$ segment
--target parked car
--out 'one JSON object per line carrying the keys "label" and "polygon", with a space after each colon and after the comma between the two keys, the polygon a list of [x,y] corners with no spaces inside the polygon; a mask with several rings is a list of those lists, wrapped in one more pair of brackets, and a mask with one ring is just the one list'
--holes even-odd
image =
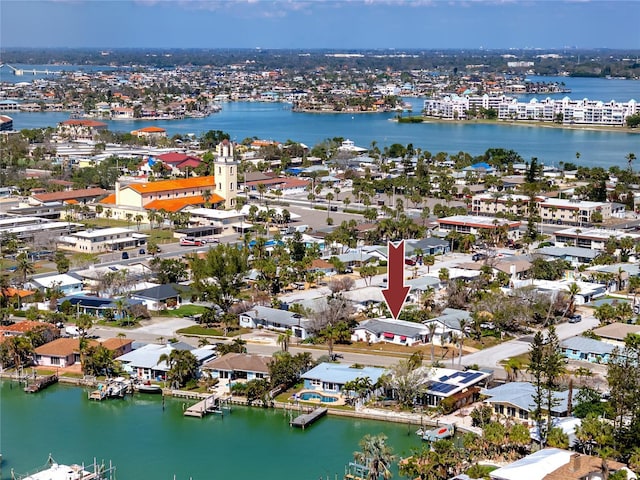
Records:
{"label": "parked car", "polygon": [[582,320],[582,316],[579,314],[574,314],[570,316],[568,320],[568,323],[578,323]]}
{"label": "parked car", "polygon": [[184,237],[180,239],[180,245],[183,246],[202,246],[203,244],[204,243],[200,240],[192,237]]}
{"label": "parked car", "polygon": [[475,262],[476,262],[487,259],[488,257],[486,254],[482,253],[476,253],[472,256],[472,260]]}
{"label": "parked car", "polygon": [[404,260],[405,265],[413,266],[416,265],[416,261],[412,259],[408,258],[405,258],[405,262]]}
{"label": "parked car", "polygon": [[121,257],[121,259],[129,259],[129,255],[128,252],[122,252]]}
{"label": "parked car", "polygon": [[146,253],[145,249],[144,248],[140,248],[142,249],[139,249],[139,255],[145,255]]}

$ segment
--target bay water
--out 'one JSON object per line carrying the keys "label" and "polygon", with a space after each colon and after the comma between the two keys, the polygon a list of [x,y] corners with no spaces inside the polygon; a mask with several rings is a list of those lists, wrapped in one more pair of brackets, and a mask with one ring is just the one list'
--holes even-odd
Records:
{"label": "bay water", "polygon": [[295,480],[342,479],[345,467],[359,448],[358,443],[365,434],[386,434],[395,453],[406,456],[414,449],[420,447],[420,439],[414,434],[418,426],[327,416],[303,431],[289,427],[289,416],[281,410],[233,406],[230,414],[209,416],[202,419],[182,417],[183,408],[196,401],[166,398],[164,408],[160,396],[137,394],[132,397],[95,402],[87,398],[88,390],[58,384],[36,394],[26,394],[17,383],[3,380],[0,384],[0,452],[3,456],[1,479],[10,479],[11,469],[18,473],[25,473],[45,464],[49,455],[62,464],[89,462],[95,457],[99,460],[112,461],[117,467],[117,479],[122,480],[143,479],[192,480],[227,479]]}

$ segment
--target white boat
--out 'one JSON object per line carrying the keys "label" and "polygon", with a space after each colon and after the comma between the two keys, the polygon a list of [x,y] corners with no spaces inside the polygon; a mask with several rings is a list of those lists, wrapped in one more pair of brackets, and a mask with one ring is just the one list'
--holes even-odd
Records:
{"label": "white boat", "polygon": [[455,424],[445,424],[430,430],[426,430],[420,429],[415,433],[425,441],[433,441],[450,438],[455,434]]}
{"label": "white boat", "polygon": [[133,386],[135,390],[141,393],[148,393],[155,394],[162,393],[162,388],[160,386],[147,381],[143,383],[137,383]]}
{"label": "white boat", "polygon": [[103,463],[99,465],[95,459],[91,465],[79,465],[75,464],[69,465],[58,464],[50,455],[46,466],[35,473],[23,475],[18,475],[11,471],[11,480],[110,480],[115,479],[115,472],[116,468],[110,462],[108,466]]}

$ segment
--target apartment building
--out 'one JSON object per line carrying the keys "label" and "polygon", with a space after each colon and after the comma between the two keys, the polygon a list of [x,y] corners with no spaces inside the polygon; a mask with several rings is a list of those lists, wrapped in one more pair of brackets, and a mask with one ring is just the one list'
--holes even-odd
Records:
{"label": "apartment building", "polygon": [[517,221],[510,221],[505,219],[492,217],[465,215],[458,215],[454,216],[437,219],[439,231],[444,233],[455,232],[463,234],[469,234],[478,235],[484,230],[493,231],[505,226],[507,232],[507,238],[511,240],[516,240],[521,237],[519,229],[521,222]]}
{"label": "apartment building", "polygon": [[60,237],[58,245],[60,248],[77,252],[95,254],[121,250],[129,248],[133,248],[144,245],[148,236],[125,228],[117,227],[81,231]]}
{"label": "apartment building", "polygon": [[596,250],[604,251],[607,241],[611,238],[618,240],[624,237],[630,237],[636,242],[640,242],[640,234],[626,232],[618,230],[606,229],[571,227],[566,229],[560,230],[553,234],[555,244],[557,247],[574,246]]}

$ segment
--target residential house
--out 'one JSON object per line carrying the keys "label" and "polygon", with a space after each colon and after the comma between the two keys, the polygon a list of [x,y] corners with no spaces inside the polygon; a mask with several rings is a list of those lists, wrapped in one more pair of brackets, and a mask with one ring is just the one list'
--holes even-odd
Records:
{"label": "residential house", "polygon": [[[523,421],[529,421],[535,406],[535,386],[528,382],[511,382],[496,387],[484,390],[482,393],[488,397],[484,402],[491,406],[495,414],[502,415]],[[551,410],[552,417],[566,417],[568,414],[568,408],[569,390],[553,393],[554,400]],[[542,408],[547,409],[546,402]],[[534,422],[529,422],[532,426]]]}
{"label": "residential house", "polygon": [[570,262],[573,266],[577,266],[581,264],[589,264],[593,259],[599,255],[598,251],[587,248],[569,246],[565,247],[544,247],[537,250],[536,253],[541,255],[548,259],[561,259]]}
{"label": "residential house", "polygon": [[466,321],[469,326],[471,323],[471,316],[468,311],[450,308],[445,308],[442,312],[440,316],[421,322],[429,332],[429,325],[435,325],[435,329],[433,339],[429,338],[426,340],[437,345],[444,345],[450,342],[452,335],[460,336],[464,334],[462,330],[461,321]]}
{"label": "residential house", "polygon": [[486,385],[486,384],[492,376],[492,371],[482,371],[470,370],[462,371],[444,368],[434,368],[420,367],[424,373],[423,382],[427,385],[425,391],[417,400],[418,404],[430,407],[436,407],[440,405],[444,399],[450,398],[454,401],[453,405],[453,409],[458,409],[468,404],[478,400],[480,392],[480,384]]}
{"label": "residential house", "polygon": [[[112,311],[115,319],[121,319],[132,306],[141,304],[141,301],[129,298],[122,298],[122,306],[120,307],[117,299],[109,297],[100,297],[85,295],[73,295],[67,296],[57,300],[57,305],[58,311],[67,301],[73,308],[73,313],[78,314],[86,314],[98,317],[104,317],[106,311]],[[121,312],[118,311],[122,308]]]}
{"label": "residential house", "polygon": [[72,273],[67,273],[63,274],[54,274],[30,279],[26,286],[29,288],[37,289],[43,291],[50,289],[58,289],[63,295],[68,296],[81,293],[83,289],[83,284],[82,280]]}
{"label": "residential house", "polygon": [[176,342],[164,344],[148,344],[136,349],[116,358],[125,368],[131,375],[143,380],[162,380],[166,379],[166,373],[171,369],[166,361],[158,361],[162,355],[170,355],[173,350],[189,350],[196,358],[200,366],[202,364],[215,356],[215,352],[213,346],[208,346],[201,348],[197,348],[182,342]]}
{"label": "residential house", "polygon": [[131,293],[131,299],[140,301],[149,310],[156,311],[165,310],[169,308],[179,307],[182,302],[182,297],[187,287],[175,284],[164,284]]}
{"label": "residential house", "polygon": [[60,329],[55,327],[53,324],[46,322],[33,321],[25,320],[26,321],[21,321],[8,325],[0,325],[0,337],[20,336],[24,336],[33,331],[41,331],[45,342],[49,342],[59,337],[60,335]]}
{"label": "residential house", "polygon": [[152,126],[145,127],[135,130],[131,131],[131,135],[139,138],[158,139],[162,138],[166,138],[167,134],[165,129],[160,127]]}
{"label": "residential house", "polygon": [[448,253],[450,249],[450,245],[448,241],[441,238],[433,237],[430,237],[417,240],[408,240],[405,244],[405,256],[410,257],[416,257],[419,264],[423,256],[444,254]]}
{"label": "residential house", "polygon": [[238,381],[248,381],[256,379],[269,379],[269,365],[273,358],[266,356],[237,353],[228,353],[220,357],[209,361],[203,365],[202,369],[212,377],[220,379],[224,383],[229,386]]}
{"label": "residential house", "polygon": [[392,343],[399,345],[411,346],[424,343],[428,337],[428,329],[423,325],[419,323],[382,318],[378,319],[369,319],[362,322],[355,328],[352,334],[351,339],[356,342],[360,341],[370,343],[368,344],[381,342]]}
{"label": "residential house", "polygon": [[615,346],[605,342],[581,336],[575,336],[566,339],[561,342],[561,352],[570,360],[580,360],[595,363],[608,363]]}
{"label": "residential house", "polygon": [[86,119],[70,119],[58,123],[57,130],[58,135],[76,140],[82,139],[85,140],[91,140],[102,131],[107,130],[107,124],[103,122]]}
{"label": "residential house", "polygon": [[290,329],[293,337],[302,340],[306,339],[310,336],[311,320],[304,318],[300,314],[283,310],[257,305],[239,315],[239,323],[242,328],[264,328],[284,332]]}
{"label": "residential house", "polygon": [[321,363],[305,373],[301,377],[304,381],[304,389],[319,391],[323,393],[342,393],[345,383],[361,378],[368,378],[373,386],[385,372],[385,369],[374,367],[354,368],[349,365],[337,363]]}
{"label": "residential house", "polygon": [[[70,366],[80,361],[80,338],[58,338],[35,349],[35,364],[41,366],[53,366],[62,368]],[[113,352],[115,356],[122,352],[126,353],[131,351],[132,340],[128,339],[113,338],[99,342],[95,340],[88,340],[88,346],[95,347],[101,345]]]}
{"label": "residential house", "polygon": [[624,347],[624,340],[628,334],[640,334],[640,325],[633,325],[615,322],[605,326],[594,329],[593,333],[602,339],[602,341],[606,342],[614,346]]}
{"label": "residential house", "polygon": [[[492,480],[600,480],[604,478],[603,463],[601,458],[595,457],[557,448],[544,448],[510,464],[492,471],[489,475]],[[623,469],[627,471],[626,479],[636,479],[636,475],[629,471],[624,464],[609,460],[607,463],[607,467],[611,473]]]}

